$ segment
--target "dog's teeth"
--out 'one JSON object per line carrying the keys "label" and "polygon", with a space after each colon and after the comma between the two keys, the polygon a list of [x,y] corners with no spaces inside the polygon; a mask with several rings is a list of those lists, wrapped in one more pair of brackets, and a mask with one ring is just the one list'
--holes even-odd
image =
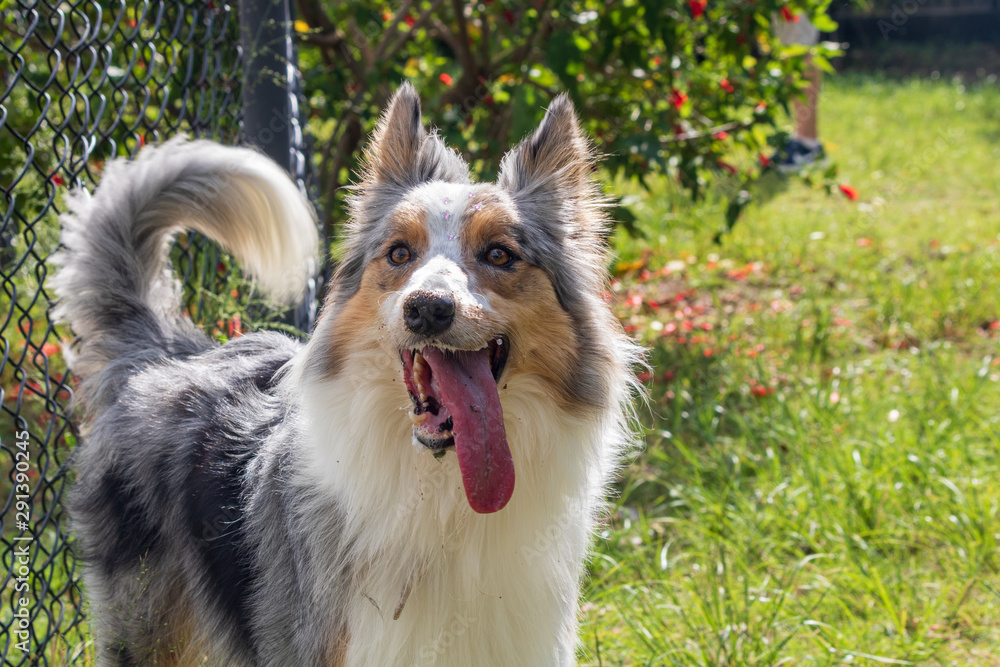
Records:
{"label": "dog's teeth", "polygon": [[450,430],[445,430],[442,434],[445,438],[449,438],[453,437],[453,432]]}
{"label": "dog's teeth", "polygon": [[422,413],[418,415],[411,411],[408,415],[411,421],[415,426],[419,426],[425,422],[429,416],[428,413]]}
{"label": "dog's teeth", "polygon": [[422,355],[418,352],[413,352],[413,376],[414,382],[422,403],[426,403],[426,393],[421,378],[424,368],[425,363]]}

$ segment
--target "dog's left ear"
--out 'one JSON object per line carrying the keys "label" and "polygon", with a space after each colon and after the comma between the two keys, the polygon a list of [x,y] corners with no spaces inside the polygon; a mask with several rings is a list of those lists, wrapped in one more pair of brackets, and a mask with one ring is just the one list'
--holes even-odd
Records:
{"label": "dog's left ear", "polygon": [[552,101],[541,123],[534,133],[509,152],[501,162],[498,184],[510,191],[515,200],[559,200],[584,198],[593,196],[594,188],[591,176],[593,157],[589,144],[580,127],[572,104],[567,95],[561,94]]}

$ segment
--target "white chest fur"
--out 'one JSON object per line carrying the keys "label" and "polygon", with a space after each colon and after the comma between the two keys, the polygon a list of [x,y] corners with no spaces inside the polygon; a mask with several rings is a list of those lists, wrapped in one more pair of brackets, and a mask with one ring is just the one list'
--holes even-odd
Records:
{"label": "white chest fur", "polygon": [[454,452],[438,460],[410,442],[405,393],[385,390],[395,378],[373,376],[326,384],[308,393],[305,416],[311,447],[305,471],[346,506],[348,526],[338,540],[350,539],[354,580],[347,598],[348,666],[451,666],[568,665],[574,662],[579,577],[599,499],[612,466],[615,443],[602,443],[602,427],[565,415],[531,378],[517,378],[500,394],[517,474],[512,501],[501,512],[481,516],[468,508]]}

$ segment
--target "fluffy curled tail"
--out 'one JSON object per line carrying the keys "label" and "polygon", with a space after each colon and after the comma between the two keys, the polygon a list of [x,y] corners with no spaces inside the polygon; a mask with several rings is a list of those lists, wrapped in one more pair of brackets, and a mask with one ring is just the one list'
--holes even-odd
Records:
{"label": "fluffy curled tail", "polygon": [[250,149],[226,147],[207,141],[188,141],[180,137],[157,147],[146,147],[134,161],[118,160],[109,163],[94,196],[80,189],[69,196],[69,212],[63,216],[62,247],[51,260],[60,268],[52,281],[58,301],[54,314],[56,320],[68,323],[81,342],[70,356],[73,370],[84,379],[87,398],[97,398],[117,374],[114,369],[124,370],[150,358],[204,348],[206,339],[181,317],[178,284],[169,271],[168,251],[174,234],[184,228],[196,230],[230,251],[267,292],[280,301],[291,302],[297,298],[315,268],[319,246],[313,209],[294,184],[275,162]]}

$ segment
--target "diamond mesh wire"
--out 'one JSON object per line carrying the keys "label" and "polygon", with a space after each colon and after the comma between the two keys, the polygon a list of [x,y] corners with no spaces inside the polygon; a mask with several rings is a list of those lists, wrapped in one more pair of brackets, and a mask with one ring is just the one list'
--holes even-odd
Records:
{"label": "diamond mesh wire", "polygon": [[[93,661],[79,583],[80,569],[72,549],[62,499],[72,477],[66,464],[77,437],[69,412],[75,380],[67,370],[59,342],[70,335],[50,322],[47,259],[58,243],[58,218],[67,189],[97,183],[105,160],[135,154],[143,144],[158,142],[180,132],[231,142],[238,141],[241,125],[241,82],[238,14],[235,4],[208,0],[82,0],[61,2],[0,0],[0,417],[0,547],[2,554],[0,597],[0,653],[4,665],[59,665]],[[265,308],[252,300],[252,294],[229,258],[202,238],[182,235],[173,252],[174,265],[185,284],[184,304],[191,317],[220,338],[230,337],[264,319]]]}

